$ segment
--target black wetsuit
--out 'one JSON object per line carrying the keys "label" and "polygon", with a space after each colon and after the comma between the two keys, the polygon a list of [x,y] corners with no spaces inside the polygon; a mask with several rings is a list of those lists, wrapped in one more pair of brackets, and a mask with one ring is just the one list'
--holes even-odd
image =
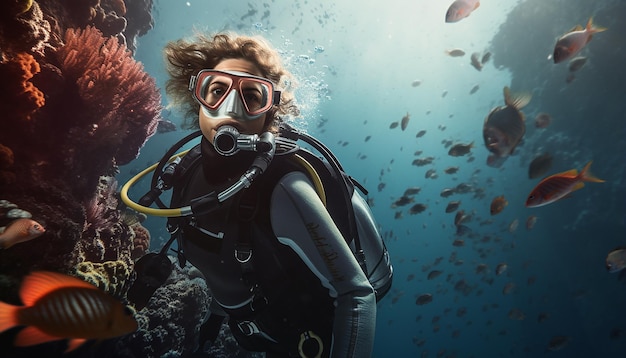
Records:
{"label": "black wetsuit", "polygon": [[[216,211],[208,215],[187,220],[182,226],[181,246],[186,258],[203,273],[213,296],[212,312],[223,311],[230,317],[229,324],[240,345],[249,350],[262,350],[285,356],[297,356],[299,350],[310,343],[306,338],[317,337],[323,342],[321,356],[342,357],[369,357],[373,347],[376,313],[376,300],[373,288],[357,262],[354,255],[318,196],[309,177],[295,166],[289,168],[288,161],[275,157],[266,172],[254,181],[251,187],[227,201]],[[187,205],[189,200],[213,190],[222,190],[237,180],[250,165],[255,153],[240,152],[230,157],[223,157],[215,153],[213,148],[203,137],[202,144],[202,164],[195,168],[177,195],[182,205]],[[359,231],[366,235],[379,235],[366,202],[355,192],[352,199]],[[251,247],[252,259],[243,264],[235,258],[235,250],[245,260],[246,246]]]}

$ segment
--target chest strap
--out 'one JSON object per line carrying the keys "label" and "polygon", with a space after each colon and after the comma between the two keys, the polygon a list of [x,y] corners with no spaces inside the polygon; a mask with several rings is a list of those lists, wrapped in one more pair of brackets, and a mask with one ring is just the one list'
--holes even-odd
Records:
{"label": "chest strap", "polygon": [[260,285],[254,266],[254,249],[252,237],[252,225],[258,211],[258,196],[254,185],[249,188],[245,189],[239,197],[237,209],[239,233],[236,239],[234,253],[234,257],[241,266],[242,278],[249,287],[252,295],[252,299],[249,305],[251,311],[256,312],[267,306],[269,302]]}

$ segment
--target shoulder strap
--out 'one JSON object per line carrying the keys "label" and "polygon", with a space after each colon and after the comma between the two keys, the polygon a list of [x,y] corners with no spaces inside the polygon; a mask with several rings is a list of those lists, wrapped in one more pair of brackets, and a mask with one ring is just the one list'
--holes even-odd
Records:
{"label": "shoulder strap", "polygon": [[329,164],[310,152],[305,150],[301,150],[297,153],[304,159],[313,166],[319,177],[323,185],[326,198],[326,207],[338,228],[348,243],[354,238],[351,232],[350,220],[355,220],[349,217],[351,211],[346,209],[346,205],[350,205],[344,200],[344,190],[348,190],[348,194],[351,198],[354,191],[354,186],[348,176],[342,172],[340,173],[346,178],[347,188],[346,188],[342,179],[338,177],[338,173],[331,169]]}
{"label": "shoulder strap", "polygon": [[[170,202],[170,207],[178,207],[183,205],[182,200],[183,191],[186,186],[185,184],[189,181],[189,173],[191,173],[191,169],[195,168],[200,163],[201,153],[200,143],[188,151],[188,153],[182,157],[181,161],[177,165],[172,178],[172,194]],[[177,255],[179,266],[183,268],[186,264],[186,259],[180,243],[181,235],[180,236],[182,220],[186,220],[181,217],[169,217],[167,221],[167,229],[171,236],[171,237],[167,244],[162,250],[167,250],[173,240],[177,240],[178,244],[178,250],[175,251]]]}

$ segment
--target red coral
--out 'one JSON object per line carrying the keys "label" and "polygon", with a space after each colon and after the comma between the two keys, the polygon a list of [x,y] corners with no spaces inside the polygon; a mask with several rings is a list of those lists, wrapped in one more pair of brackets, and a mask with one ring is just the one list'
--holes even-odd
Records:
{"label": "red coral", "polygon": [[26,119],[30,119],[32,114],[38,109],[44,106],[45,102],[44,94],[30,82],[34,75],[40,72],[40,68],[39,64],[32,55],[25,53],[19,53],[5,63],[0,64],[0,75],[3,79],[0,85],[0,92],[2,92],[4,97],[0,106],[3,113],[9,111],[16,114],[19,118]]}

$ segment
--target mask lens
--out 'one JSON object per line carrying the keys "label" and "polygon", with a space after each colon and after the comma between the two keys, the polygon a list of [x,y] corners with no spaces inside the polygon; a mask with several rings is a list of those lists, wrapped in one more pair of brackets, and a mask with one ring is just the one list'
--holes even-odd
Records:
{"label": "mask lens", "polygon": [[267,110],[272,105],[269,101],[269,94],[271,90],[268,84],[254,79],[250,79],[242,78],[240,84],[239,93],[249,115],[250,114],[257,114]]}
{"label": "mask lens", "polygon": [[224,102],[233,89],[236,90],[239,97],[244,106],[246,114],[252,116],[259,115],[270,109],[273,104],[273,86],[271,82],[265,79],[257,77],[233,74],[227,72],[215,71],[210,70],[199,73],[197,80],[198,81],[194,92],[195,97],[203,106],[212,111],[216,111]]}
{"label": "mask lens", "polygon": [[200,98],[208,108],[212,109],[216,109],[221,104],[232,87],[233,82],[231,78],[224,76],[214,76],[208,75],[204,80],[201,86],[201,90],[202,90]]}

